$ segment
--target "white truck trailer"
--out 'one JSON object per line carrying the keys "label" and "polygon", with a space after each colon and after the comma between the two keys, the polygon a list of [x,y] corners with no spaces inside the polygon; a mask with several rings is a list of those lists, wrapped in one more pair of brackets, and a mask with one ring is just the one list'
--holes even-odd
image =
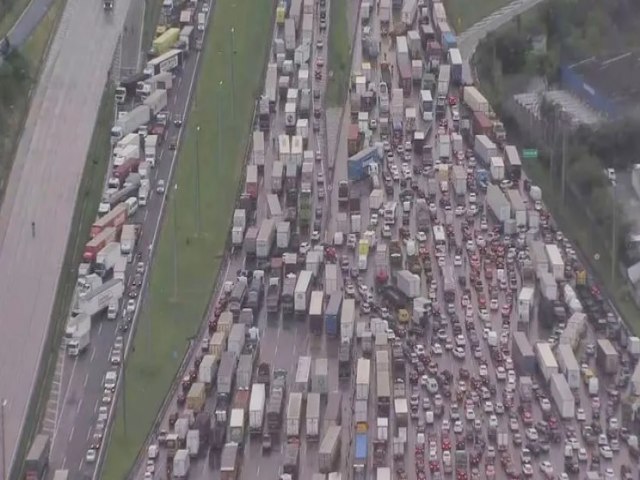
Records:
{"label": "white truck trailer", "polygon": [[249,428],[252,435],[260,434],[262,430],[263,425],[266,396],[266,386],[262,383],[255,383],[252,385],[249,409]]}

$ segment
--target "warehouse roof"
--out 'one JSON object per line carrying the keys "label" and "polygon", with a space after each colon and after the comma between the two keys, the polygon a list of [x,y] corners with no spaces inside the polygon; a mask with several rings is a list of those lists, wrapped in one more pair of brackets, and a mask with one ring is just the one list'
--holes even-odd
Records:
{"label": "warehouse roof", "polygon": [[631,100],[640,100],[640,52],[629,51],[624,53],[597,58],[592,57],[579,62],[570,67],[574,72],[582,76],[587,84],[594,89],[601,92],[614,102],[619,104]]}

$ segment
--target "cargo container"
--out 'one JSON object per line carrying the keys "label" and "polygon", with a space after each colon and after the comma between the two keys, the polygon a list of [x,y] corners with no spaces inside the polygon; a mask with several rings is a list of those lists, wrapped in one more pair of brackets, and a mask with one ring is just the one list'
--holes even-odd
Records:
{"label": "cargo container", "polygon": [[324,286],[324,291],[327,296],[331,295],[338,290],[338,272],[336,264],[331,264],[327,263],[325,266],[325,272],[324,279],[325,277]]}
{"label": "cargo container", "polygon": [[328,393],[329,384],[328,373],[328,362],[327,358],[316,358],[314,364],[314,368],[312,378],[312,391],[320,394],[324,395]]}
{"label": "cargo container", "polygon": [[370,377],[370,359],[360,358],[357,363],[356,378],[356,400],[367,400],[369,395]]}
{"label": "cargo container", "polygon": [[350,341],[353,337],[355,322],[355,300],[350,298],[343,299],[340,320],[340,333],[342,339],[346,339]]}
{"label": "cargo container", "polygon": [[241,354],[239,358],[236,376],[236,388],[239,390],[248,390],[251,386],[251,382],[255,358],[253,354]]}
{"label": "cargo container", "polygon": [[506,191],[511,207],[515,221],[517,226],[527,226],[528,222],[527,215],[527,208],[521,196],[519,191],[515,189],[510,189]]}
{"label": "cargo container", "polygon": [[545,381],[548,383],[552,375],[558,373],[558,364],[553,353],[550,343],[540,342],[535,345],[535,351],[539,369]]}
{"label": "cargo container", "polygon": [[586,333],[586,314],[579,312],[574,312],[569,318],[566,326],[559,339],[559,344],[565,344],[570,345],[575,352],[579,346],[581,340]]}
{"label": "cargo container", "polygon": [[421,281],[419,276],[414,274],[407,270],[402,270],[397,273],[397,286],[400,291],[409,298],[417,298],[420,294]]}
{"label": "cargo container", "polygon": [[475,86],[465,86],[463,90],[463,100],[465,104],[471,112],[480,112],[486,115],[489,113],[489,103],[483,95],[479,91]]}
{"label": "cargo container", "polygon": [[526,286],[522,287],[518,295],[517,311],[518,313],[518,321],[521,323],[529,323],[534,306],[534,300],[535,291],[534,287]]}
{"label": "cargo container", "polygon": [[206,398],[206,387],[204,383],[196,382],[191,385],[186,398],[186,406],[195,412],[199,412],[203,409]]}
{"label": "cargo container", "polygon": [[449,63],[451,67],[451,82],[455,85],[459,85],[462,81],[462,76],[463,62],[461,54],[459,48],[450,48],[448,51],[448,55]]}
{"label": "cargo container", "polygon": [[184,449],[180,449],[175,452],[173,459],[173,468],[172,470],[174,478],[187,478],[189,472],[190,464],[190,458],[188,450]]}
{"label": "cargo container", "polygon": [[[377,414],[380,416],[388,417],[390,408],[391,392],[390,376],[388,363],[387,359],[386,370],[377,367],[376,374],[376,388],[377,410]],[[379,353],[388,353],[386,352],[376,352]]]}
{"label": "cargo container", "polygon": [[234,443],[242,444],[243,442],[245,430],[245,410],[237,408],[232,408],[231,411],[229,423],[229,440]]}
{"label": "cargo container", "polygon": [[564,275],[565,267],[563,259],[559,249],[555,244],[545,244],[545,250],[548,262],[549,268],[549,272],[553,275],[556,280],[564,280]]}
{"label": "cargo container", "polygon": [[90,237],[93,238],[100,234],[108,227],[120,228],[126,222],[128,210],[126,205],[123,203],[117,205],[106,214],[95,221],[92,225],[90,232]]}
{"label": "cargo container", "polygon": [[272,249],[275,237],[275,220],[271,219],[264,219],[260,227],[256,240],[256,256],[260,259],[265,259],[269,257]]}
{"label": "cargo container", "polygon": [[522,173],[522,165],[520,157],[516,146],[510,145],[506,145],[504,151],[505,149],[505,155],[507,162],[507,171],[509,179],[516,183],[520,181]]}
{"label": "cargo container", "polygon": [[453,187],[455,194],[461,197],[466,196],[467,179],[467,175],[465,169],[460,165],[454,165],[452,168],[452,179]]}
{"label": "cargo container", "polygon": [[573,350],[570,345],[566,344],[557,345],[556,356],[559,367],[559,371],[564,375],[570,388],[573,389],[578,389],[580,386],[581,376],[580,367],[574,354]]}
{"label": "cargo container", "polygon": [[310,300],[311,291],[312,285],[313,273],[307,270],[303,270],[299,274],[295,288],[294,301],[294,310],[296,315],[302,317],[307,316],[308,307]]}
{"label": "cargo container", "polygon": [[551,396],[555,402],[561,419],[566,420],[573,419],[575,416],[575,399],[573,394],[567,381],[563,375],[558,373],[556,373],[551,375],[550,384],[550,388]]}
{"label": "cargo container", "polygon": [[495,144],[490,140],[488,136],[484,135],[475,135],[474,151],[478,157],[482,164],[488,166],[492,157],[498,156],[498,150]]}
{"label": "cargo container", "polygon": [[283,186],[283,181],[284,165],[282,161],[278,160],[274,160],[272,165],[271,182],[271,191],[275,193],[281,193]]}
{"label": "cargo container", "polygon": [[337,337],[339,330],[340,313],[342,305],[342,294],[339,292],[335,292],[329,297],[329,302],[325,311],[325,334],[329,337]]}
{"label": "cargo container", "polygon": [[597,342],[597,363],[599,368],[607,375],[612,375],[617,373],[619,366],[619,357],[618,353],[609,339],[599,339]]}
{"label": "cargo container", "polygon": [[355,437],[355,449],[353,462],[354,476],[357,479],[366,477],[368,454],[367,455],[368,447],[368,437],[366,433],[358,433]]}
{"label": "cargo container", "polygon": [[286,434],[288,438],[299,438],[300,434],[302,408],[303,398],[303,394],[298,392],[290,392],[288,400],[286,414]]}
{"label": "cargo container", "polygon": [[310,356],[300,356],[298,359],[296,374],[295,378],[295,382],[292,388],[294,392],[300,393],[304,395],[308,392],[310,385],[312,360]]}
{"label": "cargo container", "polygon": [[321,398],[320,393],[311,392],[307,395],[306,410],[306,423],[305,434],[308,440],[309,439],[317,440],[320,434],[320,416]]}
{"label": "cargo container", "polygon": [[491,177],[494,182],[501,182],[505,177],[505,168],[503,158],[500,156],[492,156],[490,159],[490,171]]}
{"label": "cargo container", "polygon": [[263,170],[265,163],[265,150],[264,133],[261,131],[257,130],[253,132],[252,159],[253,164],[257,166],[259,170]]}
{"label": "cargo container", "polygon": [[266,386],[262,383],[253,383],[251,391],[251,395],[249,409],[249,426],[251,434],[259,434],[262,432],[264,417],[264,413],[266,401]]}
{"label": "cargo container", "polygon": [[535,374],[536,364],[536,360],[533,349],[525,333],[521,332],[514,332],[512,336],[512,344],[511,348],[514,365],[517,373],[522,376],[529,376]]}
{"label": "cargo container", "polygon": [[511,215],[511,209],[510,204],[507,198],[499,187],[490,183],[487,188],[487,192],[486,199],[487,205],[496,219],[501,223],[510,219]]}
{"label": "cargo container", "polygon": [[223,447],[220,459],[220,464],[221,480],[237,480],[240,466],[240,462],[239,445],[236,443],[226,443]]}
{"label": "cargo container", "polygon": [[331,425],[326,430],[321,442],[319,449],[318,458],[319,470],[323,473],[329,473],[335,469],[338,457],[340,453],[340,443],[342,434],[341,427],[335,425]]}
{"label": "cargo container", "polygon": [[203,356],[198,369],[198,382],[205,384],[208,388],[213,383],[217,369],[217,361],[215,356],[209,354]]}
{"label": "cargo container", "polygon": [[323,430],[326,432],[330,426],[341,426],[342,404],[342,395],[340,391],[334,391],[328,393],[327,400],[327,404],[323,420]]}
{"label": "cargo container", "polygon": [[324,304],[324,292],[321,290],[311,291],[311,297],[309,307],[309,327],[311,332],[316,335],[322,334],[324,318],[323,316]]}
{"label": "cargo container", "polygon": [[379,172],[382,159],[382,147],[375,145],[360,151],[349,157],[347,162],[348,176],[349,181],[359,181],[368,178],[372,169]]}
{"label": "cargo container", "polygon": [[230,399],[237,361],[237,357],[231,352],[226,351],[221,354],[220,364],[216,381],[217,396],[225,395]]}

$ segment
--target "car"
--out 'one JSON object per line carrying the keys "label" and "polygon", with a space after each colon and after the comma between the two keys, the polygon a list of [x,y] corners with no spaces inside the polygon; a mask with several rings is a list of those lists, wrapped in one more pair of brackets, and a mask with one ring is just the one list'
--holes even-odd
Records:
{"label": "car", "polygon": [[496,415],[495,414],[491,414],[489,417],[489,427],[492,429],[496,429],[498,426],[498,419]]}
{"label": "car", "polygon": [[318,242],[320,239],[320,233],[318,230],[314,230],[311,235],[311,241],[316,242]]}
{"label": "car", "polygon": [[113,392],[115,389],[117,382],[118,375],[117,371],[113,370],[106,372],[103,383],[104,389]]}
{"label": "car", "polygon": [[552,477],[554,472],[552,464],[547,460],[543,460],[545,461],[540,462],[539,467],[542,473],[543,473],[548,477]]}
{"label": "car", "polygon": [[501,402],[497,402],[495,405],[495,413],[501,415],[505,413],[505,408],[503,403]]}
{"label": "car", "polygon": [[463,262],[462,263],[462,259],[461,255],[455,255],[454,258],[454,262],[453,260],[454,267],[461,267]]}
{"label": "car", "polygon": [[490,414],[488,413],[493,413],[494,410],[493,403],[489,401],[486,401],[484,404],[483,409],[485,413]]}
{"label": "car", "polygon": [[498,366],[496,370],[496,377],[498,381],[502,381],[506,380],[507,372],[506,374],[506,369],[502,366]]}
{"label": "car", "polygon": [[525,434],[528,440],[534,442],[538,440],[538,433],[536,429],[532,427],[526,430]]}
{"label": "car", "polygon": [[95,449],[91,448],[87,450],[85,457],[85,461],[90,464],[95,462],[97,457],[97,453]]}
{"label": "car", "polygon": [[475,419],[475,412],[473,408],[467,408],[465,412],[465,418],[469,421],[474,421]]}
{"label": "car", "polygon": [[465,358],[466,354],[464,348],[460,347],[455,347],[452,352],[455,358],[462,360]]}
{"label": "car", "polygon": [[511,417],[509,421],[509,428],[512,432],[516,432],[519,431],[519,424],[516,418],[515,417]]}
{"label": "car", "polygon": [[209,12],[209,5],[205,3],[206,4],[203,4],[201,9],[202,13],[206,13],[205,14]]}
{"label": "car", "polygon": [[579,461],[582,462],[587,462],[588,460],[588,454],[586,449],[584,448],[580,448],[578,451],[577,456]]}
{"label": "car", "polygon": [[132,314],[135,312],[136,308],[136,300],[132,298],[131,298],[127,301],[126,308],[126,313],[131,314]]}
{"label": "car", "polygon": [[362,313],[366,315],[370,313],[371,311],[371,305],[367,302],[362,302],[360,306],[361,313]]}
{"label": "car", "polygon": [[604,457],[603,458],[608,460],[613,458],[613,452],[609,446],[607,445],[601,445],[599,449],[600,456]]}
{"label": "car", "polygon": [[141,274],[143,274],[145,270],[145,266],[144,262],[140,262],[142,261],[136,263],[136,273]]}
{"label": "car", "polygon": [[110,355],[110,363],[115,366],[120,365],[122,360],[122,351],[119,349],[113,348]]}
{"label": "car", "polygon": [[533,468],[530,463],[522,463],[522,472],[525,477],[532,477],[534,472]]}
{"label": "car", "polygon": [[586,417],[585,410],[582,408],[578,408],[576,411],[576,420],[580,422],[584,422],[586,421]]}
{"label": "car", "polygon": [[480,377],[487,377],[488,375],[488,369],[486,365],[485,364],[481,364],[479,367],[479,373]]}
{"label": "car", "polygon": [[157,182],[156,187],[156,192],[159,194],[163,194],[165,191],[165,182],[163,179],[159,179]]}
{"label": "car", "polygon": [[431,348],[431,353],[436,356],[439,356],[443,354],[443,349],[440,343],[434,343]]}
{"label": "car", "polygon": [[466,345],[466,339],[464,335],[460,334],[455,337],[455,343],[457,347],[465,347]]}
{"label": "car", "polygon": [[453,430],[454,433],[459,434],[463,433],[464,429],[462,422],[459,420],[454,423]]}
{"label": "car", "polygon": [[353,284],[351,283],[347,283],[345,286],[345,294],[350,297],[354,297],[355,295],[355,288]]}

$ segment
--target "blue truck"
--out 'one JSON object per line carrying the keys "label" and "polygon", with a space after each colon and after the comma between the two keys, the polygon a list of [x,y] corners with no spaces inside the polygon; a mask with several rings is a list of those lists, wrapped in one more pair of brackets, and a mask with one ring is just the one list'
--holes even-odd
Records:
{"label": "blue truck", "polygon": [[342,302],[342,294],[338,292],[333,292],[330,297],[329,302],[325,311],[325,331],[327,336],[332,337],[337,337],[339,332],[340,313]]}
{"label": "blue truck", "polygon": [[379,170],[380,163],[382,162],[382,147],[379,145],[375,145],[362,150],[348,159],[348,179],[353,182],[368,179],[371,172],[371,167],[375,164],[375,168]]}
{"label": "blue truck", "polygon": [[367,462],[368,439],[366,433],[357,433],[355,439],[355,451],[353,467],[354,469],[354,478],[357,480],[362,480],[366,478]]}

